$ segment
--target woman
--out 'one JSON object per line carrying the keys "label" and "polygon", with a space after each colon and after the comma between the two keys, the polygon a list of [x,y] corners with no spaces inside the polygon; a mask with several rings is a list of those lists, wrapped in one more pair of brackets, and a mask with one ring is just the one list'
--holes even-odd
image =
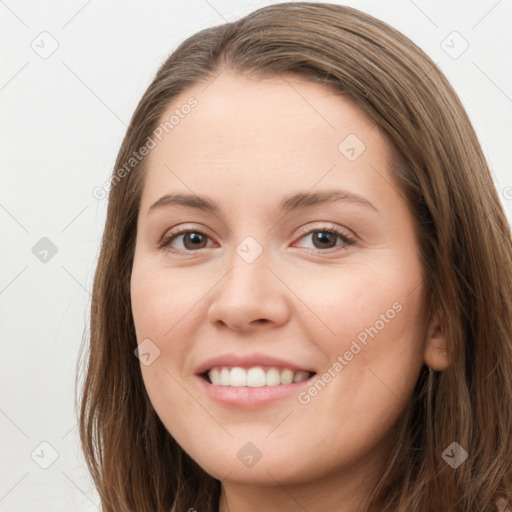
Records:
{"label": "woman", "polygon": [[80,430],[83,449],[105,511],[250,511],[254,510],[429,511],[505,511],[511,498],[512,412],[512,248],[510,230],[474,130],[454,90],[428,56],[403,35],[379,20],[349,7],[299,2],[264,7],[237,21],[201,31],[181,44],[162,66],[137,107],[119,153],[112,178],[107,218],[93,290],[90,350],[81,402]]}

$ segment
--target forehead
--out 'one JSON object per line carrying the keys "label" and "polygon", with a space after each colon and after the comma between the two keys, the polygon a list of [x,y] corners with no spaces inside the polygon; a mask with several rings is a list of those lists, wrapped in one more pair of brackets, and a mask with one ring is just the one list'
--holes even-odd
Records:
{"label": "forehead", "polygon": [[250,78],[225,71],[209,82],[196,84],[181,93],[168,105],[160,120],[162,126],[173,117],[172,128],[167,127],[148,157],[146,182],[144,195],[156,196],[167,183],[183,189],[211,188],[234,187],[249,188],[254,192],[268,193],[282,186],[287,189],[311,187],[320,179],[326,184],[357,185],[369,171],[368,165],[377,165],[384,174],[390,157],[390,148],[384,136],[372,121],[348,98],[336,92],[333,88],[293,75],[285,75],[260,78]]}
{"label": "forehead", "polygon": [[[265,135],[280,132],[277,142],[282,144],[288,139],[295,139],[302,136],[315,137],[323,141],[325,135],[333,135],[346,127],[364,131],[375,125],[347,96],[343,95],[330,86],[309,81],[296,75],[285,75],[260,78],[252,78],[224,71],[209,81],[196,84],[179,94],[168,106],[161,119],[162,124],[175,113],[180,113],[181,109],[190,110],[188,114],[181,115],[178,123],[173,126],[169,133],[178,141],[180,134],[180,127],[186,127],[215,140],[229,143],[249,137],[266,142],[275,137],[265,137]],[[185,109],[187,102],[193,97],[197,104],[193,109]]]}

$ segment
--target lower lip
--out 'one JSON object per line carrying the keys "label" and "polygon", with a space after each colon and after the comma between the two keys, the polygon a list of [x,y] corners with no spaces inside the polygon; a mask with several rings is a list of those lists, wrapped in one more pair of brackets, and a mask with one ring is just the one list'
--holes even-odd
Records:
{"label": "lower lip", "polygon": [[213,385],[204,378],[200,376],[196,376],[200,387],[205,391],[210,398],[222,404],[234,406],[240,408],[251,408],[265,405],[291,396],[295,396],[300,392],[302,388],[309,386],[315,375],[301,382],[284,385],[253,387],[241,387]]}

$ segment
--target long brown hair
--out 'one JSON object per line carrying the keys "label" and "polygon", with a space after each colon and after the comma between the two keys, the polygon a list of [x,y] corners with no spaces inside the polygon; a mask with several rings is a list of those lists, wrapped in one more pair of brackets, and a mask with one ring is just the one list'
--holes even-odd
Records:
{"label": "long brown hair", "polygon": [[[409,205],[416,229],[430,314],[438,316],[449,345],[450,366],[443,372],[421,371],[411,403],[406,407],[396,443],[385,473],[371,495],[368,510],[384,512],[493,511],[497,500],[512,498],[512,244],[510,229],[474,129],[456,93],[432,60],[408,38],[382,21],[352,8],[326,3],[291,2],[264,7],[236,21],[200,31],[183,42],[164,62],[136,108],[119,152],[112,178],[106,223],[94,281],[90,327],[90,342],[79,406],[81,445],[105,512],[188,511],[192,505],[200,511],[217,511],[221,483],[203,471],[178,445],[159,420],[149,400],[134,351],[137,346],[130,301],[130,280],[136,234],[136,224],[144,177],[144,158],[126,171],[126,163],[144,145],[158,125],[168,104],[191,85],[209,81],[225,70],[254,77],[293,74],[332,87],[353,101],[386,133],[395,154],[392,170]],[[468,459],[455,470],[446,463],[441,454],[454,441],[467,451]]]}

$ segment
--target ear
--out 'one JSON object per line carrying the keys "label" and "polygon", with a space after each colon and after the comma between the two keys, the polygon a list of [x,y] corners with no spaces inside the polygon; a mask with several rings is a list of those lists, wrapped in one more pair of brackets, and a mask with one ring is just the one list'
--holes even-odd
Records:
{"label": "ear", "polygon": [[431,319],[427,327],[426,337],[425,342],[424,361],[427,366],[433,370],[438,371],[446,370],[450,364],[450,359],[448,343],[443,332],[443,327],[437,314],[433,314]]}

